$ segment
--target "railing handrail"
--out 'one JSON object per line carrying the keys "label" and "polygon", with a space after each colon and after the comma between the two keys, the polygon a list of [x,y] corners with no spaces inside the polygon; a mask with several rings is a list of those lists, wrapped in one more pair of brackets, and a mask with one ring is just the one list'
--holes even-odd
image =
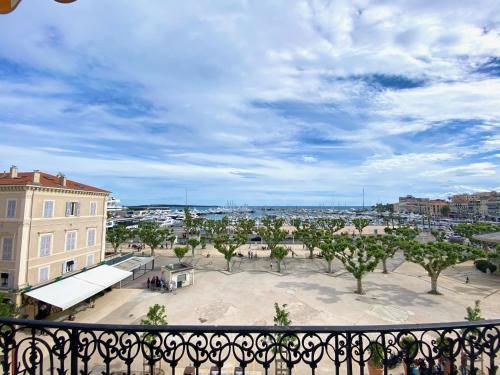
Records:
{"label": "railing handrail", "polygon": [[367,333],[374,332],[379,333],[383,332],[440,330],[468,328],[473,327],[491,327],[500,326],[500,319],[471,321],[448,322],[413,324],[371,325],[361,325],[357,326],[347,325],[323,326],[312,325],[308,326],[265,326],[243,325],[170,325],[158,326],[119,324],[87,323],[71,322],[58,322],[43,320],[32,320],[0,317],[0,324],[10,324],[24,326],[32,328],[76,329],[89,330],[102,330],[152,332],[164,332],[217,333],[221,332],[228,333],[277,333],[284,332],[307,333],[333,333],[337,332],[348,333]]}

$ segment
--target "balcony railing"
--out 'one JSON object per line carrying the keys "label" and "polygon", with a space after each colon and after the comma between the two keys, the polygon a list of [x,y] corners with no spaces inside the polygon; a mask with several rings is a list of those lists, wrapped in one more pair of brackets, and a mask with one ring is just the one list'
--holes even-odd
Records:
{"label": "balcony railing", "polygon": [[475,322],[443,323],[415,325],[361,326],[304,326],[284,327],[254,326],[154,326],[62,323],[1,318],[0,323],[0,349],[2,374],[126,374],[193,373],[292,374],[366,374],[370,365],[379,357],[383,374],[417,373],[422,374],[495,374],[497,370],[497,357],[500,347],[500,320],[486,320]]}

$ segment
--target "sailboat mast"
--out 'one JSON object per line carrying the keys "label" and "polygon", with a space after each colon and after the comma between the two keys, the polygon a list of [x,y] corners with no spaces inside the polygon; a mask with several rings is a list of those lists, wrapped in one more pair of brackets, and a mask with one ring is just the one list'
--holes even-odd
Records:
{"label": "sailboat mast", "polygon": [[363,198],[362,205],[364,211],[365,208],[365,195],[364,186],[363,189]]}

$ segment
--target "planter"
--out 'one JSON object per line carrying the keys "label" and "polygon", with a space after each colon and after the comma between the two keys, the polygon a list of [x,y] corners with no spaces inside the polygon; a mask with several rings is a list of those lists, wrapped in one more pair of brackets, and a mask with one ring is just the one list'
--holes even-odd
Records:
{"label": "planter", "polygon": [[451,362],[449,359],[445,358],[440,358],[440,364],[442,365],[443,369],[443,374],[446,375],[450,375],[451,373]]}
{"label": "planter", "polygon": [[416,375],[418,371],[418,367],[417,367],[413,365],[409,365],[409,367],[406,363],[402,364],[404,365],[405,375]]}
{"label": "planter", "polygon": [[[446,375],[450,375],[452,371],[452,365],[450,357],[454,356],[454,345],[453,347],[454,342],[452,338],[446,336],[438,339],[437,342],[438,348],[440,351],[439,365],[442,366],[443,374]],[[460,355],[460,351],[458,354]]]}
{"label": "planter", "polygon": [[383,367],[379,368],[372,365],[371,361],[369,361],[368,364],[368,369],[369,375],[382,375],[383,373]]}

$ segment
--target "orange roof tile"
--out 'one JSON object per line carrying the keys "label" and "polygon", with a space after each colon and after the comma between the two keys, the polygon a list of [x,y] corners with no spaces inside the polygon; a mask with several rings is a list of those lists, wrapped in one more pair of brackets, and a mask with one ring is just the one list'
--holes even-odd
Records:
{"label": "orange roof tile", "polygon": [[59,177],[44,172],[40,172],[40,183],[38,184],[34,183],[34,172],[18,172],[18,177],[14,178],[10,178],[10,173],[0,173],[0,186],[15,186],[38,185],[43,187],[58,188],[103,193],[109,193],[108,191],[92,186],[80,183],[67,179],[66,180],[66,186],[61,185]]}

